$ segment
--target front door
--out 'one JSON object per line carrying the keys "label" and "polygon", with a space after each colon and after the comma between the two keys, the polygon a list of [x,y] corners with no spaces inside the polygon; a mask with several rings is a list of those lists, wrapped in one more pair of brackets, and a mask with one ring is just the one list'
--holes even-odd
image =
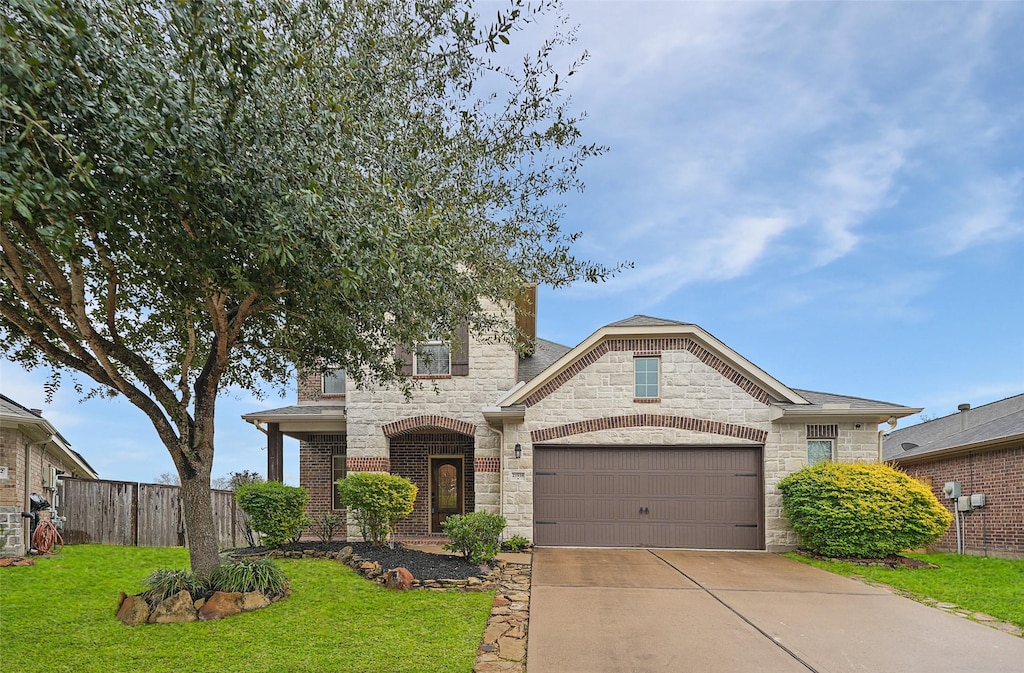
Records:
{"label": "front door", "polygon": [[430,458],[430,472],[431,532],[436,533],[442,532],[441,524],[451,515],[463,513],[463,459],[459,457]]}

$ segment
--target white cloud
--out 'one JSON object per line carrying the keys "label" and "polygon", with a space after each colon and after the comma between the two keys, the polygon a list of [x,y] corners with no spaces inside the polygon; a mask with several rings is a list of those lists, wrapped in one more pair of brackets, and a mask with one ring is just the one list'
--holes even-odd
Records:
{"label": "white cloud", "polygon": [[956,254],[973,247],[1003,241],[1024,235],[1024,175],[1018,172],[1009,176],[991,176],[986,179],[977,179],[966,185],[957,199],[959,210],[930,231],[940,254]]}

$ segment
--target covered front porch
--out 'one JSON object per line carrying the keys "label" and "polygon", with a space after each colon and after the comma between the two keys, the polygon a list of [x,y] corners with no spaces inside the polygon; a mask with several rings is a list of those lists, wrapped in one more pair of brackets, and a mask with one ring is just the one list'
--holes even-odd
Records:
{"label": "covered front porch", "polygon": [[266,435],[267,457],[267,481],[284,481],[284,438],[289,437],[299,441],[299,485],[309,490],[310,500],[306,510],[312,515],[334,512],[344,513],[337,500],[333,482],[345,476],[347,468],[347,419],[344,405],[336,404],[300,404],[246,414],[241,417]]}

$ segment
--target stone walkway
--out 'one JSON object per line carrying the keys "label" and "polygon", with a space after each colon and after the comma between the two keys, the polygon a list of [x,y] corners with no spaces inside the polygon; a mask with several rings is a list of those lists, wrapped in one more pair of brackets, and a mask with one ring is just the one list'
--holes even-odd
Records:
{"label": "stone walkway", "polygon": [[525,673],[531,578],[531,564],[506,561],[498,581],[497,591],[481,644],[478,650],[473,673]]}

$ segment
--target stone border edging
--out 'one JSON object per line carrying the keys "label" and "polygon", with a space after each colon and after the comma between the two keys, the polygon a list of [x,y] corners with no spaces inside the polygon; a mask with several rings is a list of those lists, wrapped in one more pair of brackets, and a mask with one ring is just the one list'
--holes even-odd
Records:
{"label": "stone border edging", "polygon": [[528,564],[505,563],[497,581],[497,591],[474,665],[473,673],[525,673],[526,667],[529,612],[532,566]]}

